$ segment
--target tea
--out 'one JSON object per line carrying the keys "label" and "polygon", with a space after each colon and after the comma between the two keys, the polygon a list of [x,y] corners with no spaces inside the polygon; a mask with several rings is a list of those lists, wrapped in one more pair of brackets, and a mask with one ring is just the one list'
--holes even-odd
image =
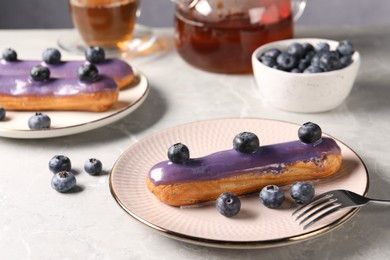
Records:
{"label": "tea", "polygon": [[178,9],[176,12],[176,44],[177,50],[183,59],[192,65],[207,71],[221,73],[249,73],[252,71],[251,62],[251,55],[256,48],[266,43],[278,40],[291,38],[293,34],[293,19],[289,8],[284,8],[286,13],[284,17],[271,23],[263,23],[259,22],[254,24],[253,19],[261,21],[262,17],[256,18],[241,14],[231,14],[227,16],[222,20],[217,22],[199,22],[195,20],[191,12],[184,13]]}
{"label": "tea", "polygon": [[126,42],[130,41],[136,20],[136,14],[138,6],[138,0],[70,0],[70,9],[73,21],[85,42],[90,46],[95,45],[105,47],[112,47],[116,46],[121,48]]}

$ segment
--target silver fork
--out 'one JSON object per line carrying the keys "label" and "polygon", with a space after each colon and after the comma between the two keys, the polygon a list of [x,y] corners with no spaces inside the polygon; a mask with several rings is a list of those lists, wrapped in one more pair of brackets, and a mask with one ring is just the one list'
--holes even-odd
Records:
{"label": "silver fork", "polygon": [[370,202],[389,203],[390,205],[390,200],[385,200],[373,199],[365,197],[350,191],[344,190],[335,190],[326,192],[314,198],[311,202],[300,207],[293,212],[291,216],[296,216],[294,221],[297,221],[299,225],[304,225],[303,230],[314,224],[325,217],[343,208],[354,208],[364,206]]}

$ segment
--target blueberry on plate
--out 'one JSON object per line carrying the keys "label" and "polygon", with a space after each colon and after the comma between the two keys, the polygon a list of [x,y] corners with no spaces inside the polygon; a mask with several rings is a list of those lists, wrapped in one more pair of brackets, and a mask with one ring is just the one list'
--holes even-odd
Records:
{"label": "blueberry on plate", "polygon": [[6,117],[6,111],[1,105],[0,107],[0,121],[3,121]]}
{"label": "blueberry on plate", "polygon": [[93,158],[89,158],[91,159],[86,160],[84,165],[84,169],[88,174],[93,175],[97,175],[101,173],[102,171],[102,164],[100,160]]}
{"label": "blueberry on plate", "polygon": [[56,173],[62,171],[70,171],[71,169],[71,162],[69,158],[67,156],[63,155],[55,155],[55,156],[51,158],[48,165],[49,165],[49,169],[54,173]]}
{"label": "blueberry on plate", "polygon": [[283,52],[278,56],[276,60],[278,65],[284,70],[287,71],[289,71],[296,67],[298,63],[298,58],[286,52]]}
{"label": "blueberry on plate", "polygon": [[235,150],[242,153],[251,153],[255,152],[258,148],[260,144],[258,137],[254,133],[248,132],[241,132],[234,137],[233,142],[233,146],[234,150]]}
{"label": "blueberry on plate", "polygon": [[2,53],[2,58],[7,61],[16,61],[17,59],[17,55],[16,51],[10,48],[6,48]]}
{"label": "blueberry on plate", "polygon": [[86,62],[87,63],[82,64],[77,70],[77,74],[79,78],[80,81],[85,82],[93,82],[99,79],[99,72],[97,68],[94,64]]}
{"label": "blueberry on plate", "polygon": [[232,217],[238,214],[241,208],[241,202],[239,198],[231,192],[227,192],[222,194],[217,198],[216,203],[216,207],[220,214],[227,217]]}
{"label": "blueberry on plate", "polygon": [[95,64],[101,63],[105,61],[105,53],[104,49],[98,46],[91,46],[93,47],[89,47],[85,52],[85,56],[87,61],[88,61]]}
{"label": "blueberry on plate", "polygon": [[189,150],[187,146],[181,143],[177,143],[169,147],[167,155],[169,160],[174,163],[183,163],[189,160],[190,156]]}
{"label": "blueberry on plate", "polygon": [[45,81],[49,79],[50,77],[50,72],[49,68],[46,67],[41,65],[36,65],[31,68],[30,75],[31,79],[32,79],[35,81]]}
{"label": "blueberry on plate", "polygon": [[43,52],[42,56],[42,60],[48,64],[53,64],[51,65],[59,64],[61,61],[61,54],[59,50],[55,48],[48,48]]}
{"label": "blueberry on plate", "polygon": [[269,185],[267,186],[266,186],[260,191],[259,196],[261,203],[265,206],[269,208],[274,208],[272,209],[278,208],[281,206],[285,199],[284,191],[277,186],[275,185]]}
{"label": "blueberry on plate", "polygon": [[76,185],[76,180],[75,176],[70,172],[68,171],[61,171],[53,175],[51,182],[51,184],[52,188],[62,193],[69,191],[75,187]]}
{"label": "blueberry on plate", "polygon": [[298,132],[298,136],[300,140],[304,143],[310,144],[311,143],[315,143],[320,140],[322,136],[322,132],[321,128],[317,124],[310,122],[306,122],[299,128]]}
{"label": "blueberry on plate", "polygon": [[315,191],[314,187],[309,183],[305,182],[295,182],[290,188],[290,194],[294,201],[298,204],[305,204],[309,203],[312,199],[314,195]]}
{"label": "blueberry on plate", "polygon": [[351,56],[355,51],[353,46],[351,42],[347,40],[343,40],[345,41],[340,41],[338,47],[337,46],[337,51],[343,56]]}
{"label": "blueberry on plate", "polygon": [[36,114],[29,118],[28,123],[29,128],[33,130],[41,130],[50,128],[51,122],[51,120],[49,116],[40,112],[37,112]]}

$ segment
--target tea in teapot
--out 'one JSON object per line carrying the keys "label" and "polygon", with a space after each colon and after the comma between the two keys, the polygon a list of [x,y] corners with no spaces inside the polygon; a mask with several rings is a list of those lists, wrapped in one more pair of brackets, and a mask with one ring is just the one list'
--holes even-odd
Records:
{"label": "tea in teapot", "polygon": [[190,64],[198,68],[211,72],[236,74],[241,73],[249,73],[252,71],[251,64],[251,55],[256,48],[266,43],[278,40],[292,38],[293,34],[293,16],[291,0],[180,0],[176,0],[175,27],[175,35],[177,51],[182,58]]}

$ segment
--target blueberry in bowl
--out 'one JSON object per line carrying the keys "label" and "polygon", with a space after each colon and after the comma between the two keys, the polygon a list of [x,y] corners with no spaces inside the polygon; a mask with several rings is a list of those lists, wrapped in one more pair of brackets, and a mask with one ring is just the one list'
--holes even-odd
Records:
{"label": "blueberry in bowl", "polygon": [[325,112],[334,109],[342,104],[350,93],[354,84],[360,65],[360,55],[351,41],[347,40],[339,41],[311,38],[304,38],[302,39],[295,39],[278,41],[263,45],[254,51],[252,55],[252,66],[255,79],[264,100],[268,104],[279,109],[292,112],[305,113],[312,113]]}

